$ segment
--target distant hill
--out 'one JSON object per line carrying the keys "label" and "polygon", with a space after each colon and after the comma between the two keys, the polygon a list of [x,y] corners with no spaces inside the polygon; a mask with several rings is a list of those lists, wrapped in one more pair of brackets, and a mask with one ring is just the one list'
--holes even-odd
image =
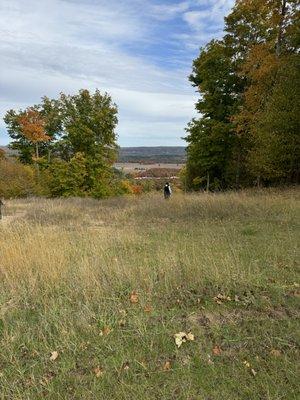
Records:
{"label": "distant hill", "polygon": [[12,156],[17,155],[17,151],[15,150],[10,149],[8,146],[0,146],[0,149],[3,150],[4,150],[4,151],[8,156]]}
{"label": "distant hill", "polygon": [[[119,151],[118,162],[125,163],[129,162],[134,163],[144,163],[148,164],[157,163],[178,164],[182,164],[186,162],[186,156],[185,147],[181,146],[159,146],[155,147],[122,147]],[[17,151],[9,149],[8,146],[0,146],[0,149],[2,149],[10,156],[16,155]]]}
{"label": "distant hill", "polygon": [[186,156],[185,147],[181,146],[158,146],[156,147],[124,147],[120,148],[119,153],[118,162],[122,162],[124,163],[128,162],[155,163],[174,163],[174,164],[186,162]]}

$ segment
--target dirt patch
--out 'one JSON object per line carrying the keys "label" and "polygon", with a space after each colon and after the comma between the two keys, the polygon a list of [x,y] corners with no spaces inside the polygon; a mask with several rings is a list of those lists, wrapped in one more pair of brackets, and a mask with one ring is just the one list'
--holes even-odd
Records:
{"label": "dirt patch", "polygon": [[[267,318],[271,318],[279,320],[284,319],[290,317],[290,313],[286,310],[282,308],[278,309],[273,309],[261,311],[253,310],[234,310],[218,312],[207,312],[203,311],[198,314],[194,314],[188,317],[189,322],[193,324],[199,325],[205,327],[221,325],[228,324],[234,324],[239,322],[243,320],[261,320]],[[296,313],[295,317],[299,317],[300,313]]]}

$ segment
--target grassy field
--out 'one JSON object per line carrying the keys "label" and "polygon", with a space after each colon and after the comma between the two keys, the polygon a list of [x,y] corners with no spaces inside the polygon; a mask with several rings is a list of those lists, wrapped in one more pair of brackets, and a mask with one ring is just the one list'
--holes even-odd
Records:
{"label": "grassy field", "polygon": [[[299,241],[300,193],[297,189],[286,191],[269,191],[220,194],[176,195],[169,201],[164,201],[159,194],[97,201],[92,199],[40,200],[13,200],[7,202],[4,219],[0,223],[0,400],[71,399],[169,399],[200,400],[299,399],[299,256],[297,245]],[[176,346],[174,335],[180,332],[185,333],[181,347]]]}

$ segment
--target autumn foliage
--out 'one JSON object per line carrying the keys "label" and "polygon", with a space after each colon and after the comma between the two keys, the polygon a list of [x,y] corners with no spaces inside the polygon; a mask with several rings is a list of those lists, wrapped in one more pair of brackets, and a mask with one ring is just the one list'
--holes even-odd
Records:
{"label": "autumn foliage", "polygon": [[238,0],[230,13],[225,19],[225,34],[221,40],[213,40],[202,49],[198,58],[194,61],[191,82],[199,90],[201,97],[195,106],[202,117],[192,120],[187,129],[188,157],[186,175],[186,180],[189,187],[196,189],[205,187],[209,189],[239,188],[243,186],[299,183],[300,175],[300,121],[299,117],[300,101],[300,78],[299,33],[298,29],[299,11],[296,0]]}
{"label": "autumn foliage", "polygon": [[24,136],[30,141],[34,143],[39,142],[46,142],[50,140],[50,136],[46,134],[45,125],[45,121],[42,117],[39,112],[31,108],[29,108],[24,114],[19,117],[19,122],[21,130]]}

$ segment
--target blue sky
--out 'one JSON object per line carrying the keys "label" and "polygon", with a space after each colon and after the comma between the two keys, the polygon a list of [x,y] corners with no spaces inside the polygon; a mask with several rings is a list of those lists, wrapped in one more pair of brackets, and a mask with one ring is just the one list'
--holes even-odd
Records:
{"label": "blue sky", "polygon": [[187,79],[191,71],[192,60],[198,55],[200,47],[206,44],[210,39],[222,36],[223,20],[233,6],[234,0],[189,0],[185,1],[161,0],[16,0],[0,0],[0,117],[0,145],[9,143],[2,118],[6,110],[24,108],[38,102],[42,96],[57,97],[59,92],[74,93],[82,88],[94,89],[98,88],[111,94],[119,109],[118,141],[121,146],[185,145],[181,138],[185,134],[184,129],[188,121],[195,115],[194,106],[197,96]]}

